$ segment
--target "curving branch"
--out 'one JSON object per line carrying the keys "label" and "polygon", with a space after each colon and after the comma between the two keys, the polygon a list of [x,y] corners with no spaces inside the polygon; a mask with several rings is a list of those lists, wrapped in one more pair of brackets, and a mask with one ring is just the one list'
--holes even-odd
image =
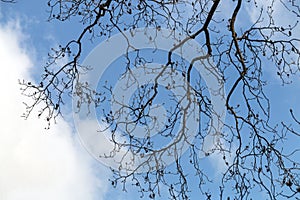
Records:
{"label": "curving branch", "polygon": [[[77,99],[77,112],[87,106],[87,116],[92,109],[96,109],[105,127],[100,127],[99,134],[108,134],[113,145],[110,153],[102,156],[106,159],[118,159],[118,169],[112,168],[113,176],[110,181],[113,187],[126,191],[127,187],[136,187],[142,198],[147,197],[154,199],[160,196],[166,188],[171,199],[192,199],[197,192],[197,198],[216,199],[247,199],[256,198],[257,191],[262,191],[268,199],[291,198],[300,198],[300,165],[299,156],[300,148],[296,147],[290,151],[284,145],[288,137],[299,141],[299,120],[297,110],[293,108],[289,111],[291,120],[283,119],[274,124],[271,113],[272,101],[265,92],[265,87],[268,82],[264,75],[265,68],[276,68],[276,73],[283,85],[292,83],[292,78],[299,74],[300,64],[300,39],[296,32],[300,24],[296,19],[285,25],[279,24],[274,18],[274,12],[279,6],[292,16],[299,17],[299,1],[273,1],[265,8],[260,8],[255,0],[244,1],[198,0],[161,1],[155,0],[144,1],[88,0],[77,1],[73,0],[49,0],[49,21],[57,20],[63,23],[67,20],[78,20],[84,27],[76,38],[51,50],[40,82],[36,84],[26,81],[20,81],[23,94],[34,101],[26,104],[25,119],[37,109],[38,116],[46,119],[48,126],[62,113],[62,107],[73,98]],[[81,57],[85,46],[85,42],[108,39],[121,32],[127,45],[119,79],[123,81],[125,89],[137,84],[136,91],[128,102],[118,99],[114,93],[113,86],[107,81],[98,89],[91,88],[90,83],[81,78],[92,70],[89,66],[83,66]],[[143,54],[142,50],[135,48],[124,32],[129,30],[133,35],[138,28],[144,28],[149,42],[155,44],[156,36],[147,36],[147,29],[153,28],[158,32],[167,28],[172,33],[165,38],[175,40],[174,46],[164,53],[155,48],[150,56]],[[214,91],[210,90],[194,67],[205,60],[215,63],[215,69],[210,70],[211,74],[218,73],[216,84],[223,83],[228,92],[225,97],[221,90]],[[199,152],[206,153],[207,159],[216,156],[225,165],[220,180],[213,180],[207,170],[203,168],[203,159],[199,157]],[[216,105],[212,104],[212,95],[222,95],[225,99],[226,121],[218,116],[219,123],[225,123],[221,132],[209,120],[216,112]],[[197,55],[188,63],[175,53],[192,40],[196,41],[205,49],[204,53],[197,50]],[[211,153],[204,152],[203,146],[209,130],[220,135],[220,139]],[[156,75],[151,79],[152,83],[141,83],[138,76],[134,73],[134,69],[143,69],[146,77],[154,71]],[[152,109],[163,110],[155,103],[161,101],[160,94],[169,100],[161,104],[166,105],[165,120],[158,114],[153,116]],[[199,129],[192,141],[188,136],[189,125],[187,119],[193,119],[195,127]],[[171,140],[170,144],[158,149],[156,140],[151,136],[150,132],[157,132],[158,141]],[[155,52],[164,58],[163,65],[156,68],[147,67],[156,62]],[[256,21],[243,14],[248,9],[257,9],[258,15]],[[134,130],[140,126],[144,127],[143,137],[136,137]],[[231,13],[227,13],[219,8],[225,4],[230,4]],[[182,94],[173,94],[169,91],[176,87],[181,88]],[[182,155],[183,146],[178,145],[182,142],[189,144],[186,153]],[[170,165],[163,159],[168,154],[175,162]],[[105,107],[108,103],[119,105],[115,110]],[[170,78],[171,83],[163,87],[159,83]],[[212,192],[211,187],[218,185],[219,194]],[[182,83],[178,83],[174,76],[182,77]],[[69,62],[59,65],[66,57]],[[188,35],[184,38],[176,38],[177,35]],[[119,152],[125,153],[118,158]],[[137,159],[143,160],[137,165]],[[148,168],[147,172],[140,171]]]}

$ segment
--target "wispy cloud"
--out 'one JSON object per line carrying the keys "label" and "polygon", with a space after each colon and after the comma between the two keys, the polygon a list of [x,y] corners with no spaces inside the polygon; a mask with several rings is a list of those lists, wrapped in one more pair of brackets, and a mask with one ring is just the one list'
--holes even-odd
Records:
{"label": "wispy cloud", "polygon": [[58,125],[53,125],[49,131],[43,129],[45,125],[42,120],[37,120],[34,116],[26,121],[20,117],[24,109],[22,102],[24,97],[20,93],[18,79],[25,79],[30,80],[30,70],[34,70],[33,65],[33,60],[30,56],[31,49],[24,48],[24,35],[17,21],[12,21],[4,25],[0,25],[0,64],[1,68],[0,79],[0,89],[1,93],[0,104],[1,108],[0,117],[0,122],[1,126],[0,131],[0,200],[7,200],[27,199],[34,200],[83,200],[103,199],[106,189],[106,184],[107,176],[102,175],[103,181],[98,178],[95,174],[93,163],[83,152],[81,148],[78,144],[78,140],[74,139],[71,128],[66,121],[60,119]]}

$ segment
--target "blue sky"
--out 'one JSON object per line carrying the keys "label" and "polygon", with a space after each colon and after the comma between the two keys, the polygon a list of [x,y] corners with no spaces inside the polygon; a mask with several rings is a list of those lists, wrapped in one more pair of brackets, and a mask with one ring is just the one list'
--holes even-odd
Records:
{"label": "blue sky", "polygon": [[[24,98],[20,93],[18,79],[37,81],[50,48],[78,36],[81,28],[76,21],[72,21],[64,23],[48,22],[47,6],[45,1],[36,1],[32,4],[24,0],[20,0],[15,4],[6,4],[0,3],[0,64],[1,68],[0,85],[2,96],[0,103],[2,110],[0,114],[1,125],[0,136],[0,199],[7,200],[28,199],[32,200],[47,199],[68,200],[77,200],[128,199],[139,199],[133,187],[129,189],[127,194],[112,188],[108,180],[111,175],[107,168],[93,159],[82,146],[73,127],[71,113],[63,119],[59,119],[57,124],[52,126],[50,130],[43,130],[46,123],[42,120],[37,120],[33,114],[30,119],[25,121],[20,117],[24,109],[22,102]],[[282,86],[275,70],[270,67],[265,70],[265,78],[269,80],[265,91],[269,95],[273,107],[271,111],[275,123],[281,120],[290,121],[289,109],[293,107],[296,115],[300,116],[300,83],[299,74],[293,77],[293,84]],[[218,167],[212,168],[211,174],[217,174],[222,169],[220,160],[217,156],[207,160],[205,165],[208,169],[215,163],[219,162]],[[86,49],[83,53],[84,58],[100,41],[94,43],[86,42]],[[294,146],[299,144],[299,140],[289,139],[285,145]],[[255,18],[256,13],[249,9],[245,9],[250,17]],[[223,5],[222,10],[230,10],[228,6]],[[281,16],[284,24],[289,18]],[[70,111],[71,106],[65,110]]]}
{"label": "blue sky", "polygon": [[1,137],[0,148],[0,160],[1,164],[0,171],[0,200],[7,200],[28,199],[36,200],[40,199],[77,200],[87,199],[88,200],[99,200],[104,199],[107,190],[108,178],[108,170],[94,160],[82,147],[74,131],[71,127],[70,121],[60,119],[58,124],[53,126],[50,130],[45,130],[45,124],[43,120],[36,120],[36,114],[26,121],[20,117],[24,111],[24,106],[21,102],[25,99],[20,93],[18,79],[36,80],[46,59],[47,53],[51,46],[56,46],[58,42],[64,40],[66,35],[61,33],[63,27],[56,27],[52,24],[47,22],[46,4],[42,1],[37,1],[31,4],[26,1],[20,1],[16,4],[0,4],[0,65],[2,69],[0,80],[1,84],[1,89],[5,94],[5,98],[1,98],[0,102],[3,107],[0,116],[2,129],[0,132]]}

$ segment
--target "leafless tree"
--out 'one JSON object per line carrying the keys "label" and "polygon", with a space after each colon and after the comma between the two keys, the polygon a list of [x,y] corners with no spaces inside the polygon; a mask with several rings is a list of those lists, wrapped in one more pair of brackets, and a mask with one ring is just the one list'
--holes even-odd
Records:
{"label": "leafless tree", "polygon": [[[266,68],[274,68],[283,85],[289,84],[295,75],[299,73],[300,45],[299,25],[300,11],[299,2],[295,0],[268,0],[262,4],[255,0],[235,0],[231,1],[213,0],[142,0],[136,1],[126,0],[122,1],[110,0],[49,0],[48,4],[50,13],[49,21],[79,20],[84,27],[78,37],[52,50],[49,54],[49,59],[44,68],[41,82],[37,84],[25,81],[20,82],[23,94],[33,99],[33,103],[27,103],[24,117],[28,117],[34,109],[38,109],[38,116],[46,119],[48,123],[55,121],[66,101],[71,98],[78,98],[78,111],[85,107],[97,109],[103,117],[103,123],[107,124],[105,131],[110,130],[110,139],[115,143],[110,155],[105,155],[108,160],[113,157],[121,150],[148,158],[134,166],[134,159],[126,167],[120,158],[118,169],[112,169],[114,176],[111,181],[113,186],[125,190],[132,185],[137,188],[142,197],[156,198],[167,189],[170,199],[192,199],[196,193],[199,199],[250,199],[255,197],[257,191],[267,194],[267,199],[300,198],[299,148],[285,148],[285,140],[290,137],[299,141],[299,122],[296,111],[291,109],[289,123],[284,119],[274,124],[271,112],[272,101],[265,93],[265,88],[269,80],[265,80],[263,74]],[[133,31],[141,29],[153,28],[158,31],[165,29],[171,30],[172,36],[187,35],[179,41],[165,55],[165,63],[159,68],[153,84],[143,84],[138,87],[135,94],[128,103],[118,101],[114,96],[114,92],[110,84],[105,84],[97,91],[90,87],[88,82],[80,78],[90,71],[89,66],[83,66],[81,56],[87,40],[95,41],[109,38],[118,33],[124,33],[128,30]],[[221,91],[215,91],[216,95],[222,95],[224,99],[224,107],[227,113],[222,130],[219,134],[219,139],[210,151],[204,151],[203,146],[209,129],[214,129],[208,119],[214,114],[215,108],[211,102],[211,95],[204,83],[194,70],[194,65],[204,59],[211,59],[215,64],[215,72],[219,73],[218,81],[224,84],[227,92],[225,97]],[[157,136],[174,142],[168,146],[158,150],[152,137],[147,137],[147,133],[154,130],[148,123],[162,123],[149,113],[160,93],[159,82],[164,76],[170,76],[170,72],[178,72],[183,79],[184,93],[171,97],[174,101],[171,108],[166,111],[167,120]],[[128,80],[135,80],[135,74],[131,72],[137,67],[150,65],[152,60],[135,49],[128,42],[128,51],[124,53],[127,61],[122,68]],[[219,180],[214,180],[203,166],[203,158],[198,157],[200,151],[208,157],[214,155],[220,156],[225,168]],[[203,47],[204,53],[194,58],[188,63],[175,57],[175,52],[191,40],[196,40]],[[186,134],[187,126],[184,119],[189,118],[188,113],[195,109],[199,111],[198,115],[193,117],[195,127],[200,127],[191,141]],[[138,125],[147,126],[144,137],[134,137],[132,128]],[[278,9],[289,16],[289,24],[284,24],[274,16]],[[107,101],[119,104],[118,109],[112,110],[101,108]],[[183,141],[189,144],[186,154],[181,155],[181,146],[176,145]],[[175,162],[169,165],[161,158],[168,152]],[[210,189],[211,181],[215,185],[219,185],[217,194]],[[246,10],[257,13],[252,20]],[[127,138],[129,142],[121,142],[117,137]],[[60,60],[67,58],[68,62],[62,66]],[[120,121],[122,115],[127,115],[127,121]],[[125,127],[123,131],[117,132],[120,126]],[[183,99],[188,102],[182,106]],[[149,41],[156,41],[149,37]],[[178,132],[178,125],[182,126]]]}

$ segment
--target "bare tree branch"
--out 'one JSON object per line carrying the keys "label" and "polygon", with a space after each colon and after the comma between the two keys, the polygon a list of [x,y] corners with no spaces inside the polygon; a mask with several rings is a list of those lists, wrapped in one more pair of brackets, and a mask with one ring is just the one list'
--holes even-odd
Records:
{"label": "bare tree branch", "polygon": [[[23,94],[32,99],[33,103],[26,103],[25,119],[37,109],[38,116],[46,119],[48,126],[62,113],[61,109],[71,99],[77,99],[77,113],[87,107],[87,117],[92,109],[96,109],[105,127],[100,127],[99,134],[108,134],[114,148],[104,157],[109,160],[118,159],[118,170],[112,167],[113,177],[110,181],[112,186],[126,191],[127,187],[136,187],[142,198],[156,199],[166,187],[171,199],[191,199],[197,188],[197,198],[216,199],[246,199],[257,198],[256,191],[262,191],[269,199],[300,198],[300,163],[299,156],[300,148],[296,146],[292,149],[284,147],[286,140],[291,137],[299,142],[299,115],[293,107],[290,111],[290,119],[282,119],[274,124],[271,109],[273,100],[269,98],[265,91],[269,80],[265,78],[264,74],[267,68],[274,68],[283,85],[292,83],[292,78],[299,74],[300,64],[300,36],[296,32],[299,28],[300,7],[298,1],[277,0],[267,1],[261,5],[255,0],[244,1],[198,0],[159,1],[155,0],[144,1],[86,0],[49,0],[49,21],[57,20],[63,23],[67,20],[78,20],[84,27],[76,38],[51,50],[40,82],[36,84],[26,81],[20,81]],[[88,80],[82,78],[92,70],[91,66],[82,65],[82,53],[85,47],[85,42],[109,39],[120,33],[128,47],[123,54],[124,62],[119,69],[120,74],[111,74],[98,89],[93,88]],[[174,40],[174,44],[165,52],[160,52],[157,47],[146,56],[141,49],[136,48],[127,34],[128,30],[134,36],[142,27],[147,42],[158,46],[157,38],[162,29],[170,29],[170,34],[165,36],[165,40]],[[212,155],[219,156],[225,168],[219,181],[211,178],[208,171],[203,168],[203,161],[199,156],[199,152],[205,153],[208,158]],[[213,68],[207,67],[208,74],[216,77],[215,85],[224,84],[228,92],[225,96],[221,89],[213,91],[207,86],[196,69],[197,64],[216,63]],[[123,83],[124,93],[136,83],[135,91],[128,102],[118,98],[109,80],[117,76]],[[220,114],[217,121],[225,125],[221,131],[209,119],[216,115],[218,105],[213,105],[213,95],[224,97],[224,109],[228,112],[225,121]],[[183,58],[179,58],[178,54],[185,46],[189,46],[192,41],[197,41],[203,50],[196,49],[189,63]],[[290,24],[282,24],[275,19],[275,11],[279,7],[295,18],[290,20]],[[203,147],[210,131],[220,136],[211,152],[205,152]],[[145,78],[155,72],[149,83],[141,82],[135,70],[143,70]],[[193,119],[193,125],[199,129],[191,141],[187,132],[192,129],[187,119]],[[161,66],[152,68],[148,66],[156,63],[157,53],[159,58],[164,58]],[[175,162],[169,166],[163,158],[168,154]],[[158,148],[157,141],[173,141],[166,146]],[[254,8],[256,12],[255,19],[244,13]],[[137,137],[134,132],[140,126],[144,127],[140,133],[144,137]],[[209,187],[218,184],[219,194],[215,194]],[[164,100],[165,109],[165,113],[156,103]],[[188,145],[186,153],[182,154],[182,142]],[[176,94],[172,93],[173,88],[181,88],[183,92]],[[230,13],[219,8],[228,3]],[[156,34],[147,36],[149,28],[156,30]],[[117,104],[117,109],[106,108],[108,104]],[[163,80],[170,80],[171,84],[161,85]],[[151,132],[157,132],[157,140],[152,137]],[[159,114],[150,113],[154,109],[159,110]],[[59,64],[66,57],[68,62]],[[167,118],[164,122],[161,115]],[[139,157],[142,161],[136,164]],[[175,77],[180,77],[181,83]],[[120,152],[125,152],[118,158]]]}

